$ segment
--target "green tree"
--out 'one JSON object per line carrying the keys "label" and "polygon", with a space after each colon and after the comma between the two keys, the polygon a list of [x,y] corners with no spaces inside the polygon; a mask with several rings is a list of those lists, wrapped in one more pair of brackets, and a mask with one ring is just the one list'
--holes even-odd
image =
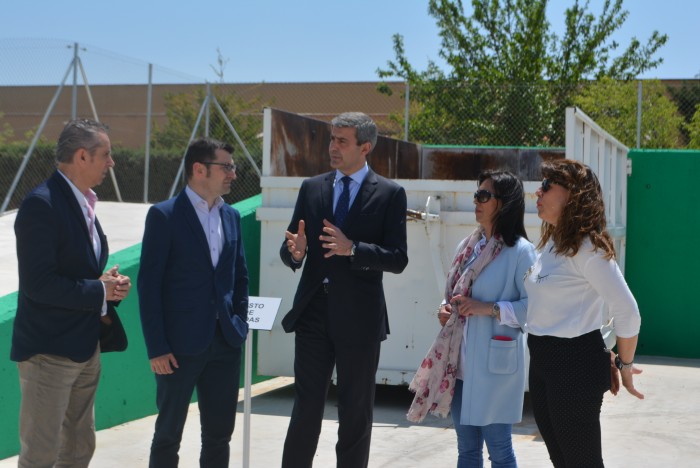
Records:
{"label": "green tree", "polygon": [[[565,12],[565,32],[561,39],[552,33],[546,17],[547,0],[471,0],[472,14],[467,16],[461,0],[428,0],[428,13],[436,19],[442,40],[439,55],[447,64],[447,70],[442,70],[431,60],[425,71],[418,71],[407,61],[402,35],[393,35],[395,60],[387,62],[387,68],[377,70],[380,79],[399,77],[410,83],[410,98],[415,104],[409,131],[411,139],[433,143],[515,145],[563,144],[564,108],[571,104],[581,82],[606,76],[627,80],[659,65],[663,59],[654,57],[668,38],[655,31],[644,46],[635,37],[621,54],[611,57],[620,45],[610,38],[627,18],[629,12],[622,10],[623,0],[606,0],[598,17],[588,11],[588,0],[582,4],[577,0]],[[389,93],[388,87],[380,85],[380,92]]]}
{"label": "green tree", "polygon": [[[636,146],[638,93],[638,83],[630,81],[616,81],[606,76],[599,80],[588,83],[574,99],[574,105],[579,107],[602,127],[630,148]],[[643,81],[642,92],[642,119],[640,137],[640,146],[644,148],[677,148],[682,140],[681,131],[683,120],[675,104],[667,95],[667,88],[658,80]]]}
{"label": "green tree", "polygon": [[700,149],[700,104],[698,104],[696,108],[695,112],[690,122],[685,127],[687,130],[689,138],[688,148],[696,149]]}
{"label": "green tree", "polygon": [[[169,150],[179,154],[183,154],[193,130],[206,95],[206,91],[202,89],[193,94],[169,94],[165,96],[166,124],[161,128],[155,127],[152,139],[152,149],[157,150]],[[260,110],[264,105],[258,97],[246,101],[235,94],[226,92],[226,86],[211,86],[212,93],[246,147],[257,167],[261,169],[262,159],[262,144],[260,136],[262,132],[262,120]],[[249,160],[245,156],[224,118],[212,102],[209,109],[209,137],[232,144],[235,149],[234,158],[238,166],[236,183],[239,189],[224,198],[229,204],[259,193],[259,179]],[[203,115],[194,137],[201,137],[205,135],[205,118]]]}
{"label": "green tree", "polygon": [[[14,135],[14,131],[9,123],[5,122],[0,128],[0,144],[3,144],[9,141]],[[4,118],[4,113],[0,111],[0,121]]]}
{"label": "green tree", "polygon": [[[155,129],[152,144],[152,148],[181,148],[185,147],[193,130],[206,95],[205,89],[201,89],[192,94],[166,94],[165,99],[165,109],[167,120],[163,127]],[[234,93],[226,93],[224,87],[216,87],[212,86],[212,94],[216,99],[236,131],[246,145],[256,146],[254,142],[258,141],[257,135],[262,132],[262,121],[259,110],[263,104],[258,98],[246,102]],[[209,136],[225,142],[236,143],[234,137],[222,115],[211,101],[209,109]],[[205,116],[201,120],[195,136],[203,136],[205,132]]]}
{"label": "green tree", "polygon": [[[685,121],[682,131],[685,142],[689,142],[691,138],[689,133],[693,118],[696,113],[697,106],[700,105],[700,80],[694,81],[684,81],[681,86],[669,86],[669,91],[672,97]],[[695,77],[700,79],[700,74]]]}

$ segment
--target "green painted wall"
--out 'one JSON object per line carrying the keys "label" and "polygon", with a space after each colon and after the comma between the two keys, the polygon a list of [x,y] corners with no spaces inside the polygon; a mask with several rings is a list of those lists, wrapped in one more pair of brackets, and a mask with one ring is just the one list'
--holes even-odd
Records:
{"label": "green painted wall", "polygon": [[700,358],[700,341],[697,336],[700,329],[700,305],[693,291],[700,289],[700,276],[697,272],[700,264],[700,249],[697,245],[700,235],[700,191],[697,187],[700,179],[700,151],[631,150],[629,154],[632,164],[632,173],[628,180],[627,242],[625,276],[639,306],[642,320],[638,349],[638,354],[687,358]]}
{"label": "green painted wall", "polygon": [[[140,323],[137,294],[134,286],[129,297],[119,305],[118,311],[124,325],[129,341],[128,349],[122,353],[107,353],[102,355],[102,373],[97,395],[95,409],[97,430],[107,428],[156,413],[155,400],[155,380],[150,369]],[[0,347],[6,358],[0,360],[0,417],[2,430],[0,434],[0,460],[14,455],[19,452],[18,422],[20,395],[16,363],[8,359],[11,340],[13,319],[16,312],[17,292],[0,298]],[[250,295],[257,295],[259,290],[260,234],[260,222],[255,219],[256,208],[261,205],[262,197],[258,195],[234,205],[241,212],[244,243],[250,279]],[[138,271],[141,245],[139,244],[110,255],[108,266],[119,264],[121,272],[129,276],[135,284]],[[253,358],[253,383],[268,379],[263,376],[257,376],[255,352]],[[254,348],[258,337],[254,332]],[[244,382],[241,374],[241,387]]]}

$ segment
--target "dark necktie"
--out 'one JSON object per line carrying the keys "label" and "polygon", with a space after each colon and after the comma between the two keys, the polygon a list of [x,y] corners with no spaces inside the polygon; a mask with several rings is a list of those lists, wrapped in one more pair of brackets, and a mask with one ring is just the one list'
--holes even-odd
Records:
{"label": "dark necktie", "polygon": [[350,193],[349,185],[351,180],[350,176],[345,176],[340,179],[344,185],[336,206],[335,215],[335,225],[340,228],[342,228],[346,217],[349,211]]}

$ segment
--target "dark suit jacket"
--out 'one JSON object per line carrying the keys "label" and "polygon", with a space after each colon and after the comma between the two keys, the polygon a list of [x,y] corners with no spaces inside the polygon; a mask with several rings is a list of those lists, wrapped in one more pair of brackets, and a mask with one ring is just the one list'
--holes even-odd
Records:
{"label": "dark suit jacket", "polygon": [[138,289],[141,320],[149,358],[161,356],[168,353],[194,355],[202,353],[213,339],[218,316],[223,335],[230,345],[239,347],[247,337],[248,289],[248,275],[241,234],[240,215],[234,208],[224,204],[220,210],[224,240],[224,244],[215,269],[212,263],[208,243],[194,207],[183,189],[176,197],[151,207],[147,215],[138,278]]}
{"label": "dark suit jacket", "polygon": [[99,260],[95,256],[82,210],[69,185],[60,173],[55,172],[48,180],[37,187],[22,202],[15,221],[19,277],[18,307],[14,323],[11,353],[11,360],[22,361],[36,354],[52,354],[66,357],[79,362],[85,362],[93,355],[102,332],[110,342],[105,342],[103,351],[126,349],[126,336],[114,308],[114,303],[108,303],[108,315],[114,320],[111,328],[101,325],[100,317],[105,293],[103,285],[99,279],[105,268],[109,252],[106,238],[97,219],[95,224],[101,244],[101,254]]}
{"label": "dark suit jacket", "polygon": [[[349,239],[358,242],[355,257],[334,256],[327,259],[322,256],[328,251],[322,248],[319,239],[322,232],[324,218],[333,222],[333,185],[335,171],[304,180],[300,189],[289,231],[296,234],[301,218],[305,221],[308,248],[302,275],[297,290],[292,308],[282,321],[285,332],[294,331],[296,322],[326,277],[330,280],[328,297],[330,335],[336,340],[357,343],[383,341],[389,332],[388,320],[382,282],[384,272],[401,273],[408,264],[406,230],[406,191],[396,183],[376,174],[370,169],[349,211],[342,230]],[[283,262],[294,270],[296,266],[293,262],[284,240],[279,252]]]}

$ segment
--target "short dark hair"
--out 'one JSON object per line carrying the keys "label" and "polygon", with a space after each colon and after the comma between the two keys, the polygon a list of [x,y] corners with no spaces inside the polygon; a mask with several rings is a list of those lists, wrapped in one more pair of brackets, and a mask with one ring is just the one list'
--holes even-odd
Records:
{"label": "short dark hair", "polygon": [[348,112],[340,114],[331,121],[332,127],[343,128],[355,128],[356,132],[356,138],[358,146],[368,142],[371,144],[370,152],[374,149],[376,144],[378,131],[375,122],[366,114],[359,112]]}
{"label": "short dark hair", "polygon": [[98,137],[99,133],[107,134],[109,129],[106,125],[96,121],[87,119],[77,119],[70,121],[66,124],[59,137],[56,149],[56,161],[59,163],[71,163],[74,155],[79,149],[86,149],[91,156],[101,143]]}
{"label": "short dark hair", "polygon": [[527,239],[524,223],[525,204],[524,197],[524,190],[522,182],[517,176],[510,172],[506,171],[487,171],[480,174],[478,180],[480,185],[486,180],[490,179],[493,183],[495,194],[500,197],[501,207],[496,213],[493,222],[494,234],[500,235],[507,246],[514,246],[519,237]]}
{"label": "short dark hair", "polygon": [[189,181],[193,174],[193,167],[194,163],[202,163],[214,161],[216,157],[215,151],[220,149],[232,154],[234,153],[234,149],[230,144],[209,138],[201,138],[191,142],[185,155],[185,169],[186,177]]}

